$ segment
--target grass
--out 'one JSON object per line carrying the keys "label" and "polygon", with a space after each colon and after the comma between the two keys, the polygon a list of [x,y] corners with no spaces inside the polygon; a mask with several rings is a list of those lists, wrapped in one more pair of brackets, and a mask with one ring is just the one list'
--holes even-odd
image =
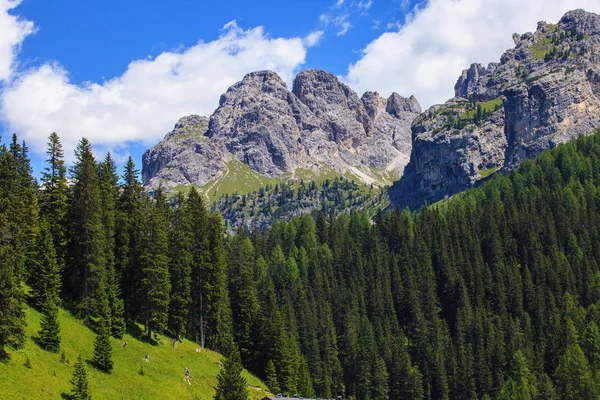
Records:
{"label": "grass", "polygon": [[493,167],[488,169],[479,171],[479,172],[481,179],[484,179],[491,175],[497,171],[497,167]]}
{"label": "grass", "polygon": [[536,41],[531,48],[532,54],[535,60],[541,60],[545,59],[546,55],[549,54],[552,48],[552,43],[551,38],[547,37],[543,37]]}
{"label": "grass", "polygon": [[[128,334],[122,340],[112,339],[114,368],[111,374],[105,374],[87,365],[92,397],[96,399],[190,399],[207,400],[213,398],[217,374],[219,373],[221,356],[217,353],[209,351],[196,352],[197,344],[188,341],[180,342],[175,350],[167,337],[159,336],[159,345],[152,345],[137,339]],[[39,331],[40,314],[28,306],[25,310],[27,321],[27,341],[22,349],[13,351],[8,361],[0,363],[0,400],[31,399],[60,399],[62,393],[69,393],[71,388],[70,380],[72,376],[73,364],[80,353],[84,359],[90,360],[92,353],[95,334],[67,311],[60,309],[61,334],[62,338],[61,351],[65,351],[68,362],[60,363],[60,355],[47,352],[38,347],[32,338]],[[267,395],[265,391],[257,389],[266,387],[259,379],[245,372],[252,398],[259,399]],[[192,381],[191,385],[184,381],[184,366],[191,370]],[[147,353],[150,357],[149,363],[144,362],[143,358]],[[120,347],[124,340],[128,342],[127,347]],[[31,369],[24,365],[30,359]],[[145,372],[140,375],[140,367]]]}
{"label": "grass", "polygon": [[460,116],[460,119],[467,120],[473,120],[476,115],[477,106],[481,106],[482,110],[484,110],[491,114],[493,112],[498,108],[502,107],[503,103],[501,95],[498,97],[486,102],[477,102],[475,108],[467,111]]}
{"label": "grass", "polygon": [[216,199],[225,194],[231,194],[236,192],[239,194],[248,194],[268,184],[276,184],[282,181],[277,178],[266,177],[251,169],[248,165],[243,163],[236,159],[234,159],[226,164],[226,169],[221,177],[215,180],[210,182],[202,188],[203,193],[211,199]]}

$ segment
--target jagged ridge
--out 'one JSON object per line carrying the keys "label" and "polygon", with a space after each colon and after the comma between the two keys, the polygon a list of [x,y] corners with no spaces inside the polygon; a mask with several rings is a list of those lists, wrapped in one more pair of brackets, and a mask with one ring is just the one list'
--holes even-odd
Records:
{"label": "jagged ridge", "polygon": [[410,161],[401,180],[395,184],[390,193],[395,206],[417,208],[425,201],[433,202],[472,186],[495,170],[512,170],[524,159],[535,157],[545,150],[583,134],[587,134],[600,125],[600,22],[600,16],[580,10],[566,13],[557,25],[540,22],[535,33],[514,34],[515,47],[504,53],[499,63],[491,63],[486,68],[476,63],[462,73],[455,86],[455,97],[444,104],[433,106],[416,119],[412,127],[413,148]]}
{"label": "jagged ridge", "polygon": [[386,100],[374,92],[367,92],[361,98],[332,74],[318,70],[308,70],[298,73],[291,92],[278,75],[270,71],[259,71],[248,74],[239,82],[230,87],[220,98],[219,106],[208,122],[205,117],[193,116],[182,118],[171,132],[158,145],[144,152],[142,178],[147,189],[151,191],[161,188],[168,190],[191,184],[200,187],[216,181],[228,174],[228,164],[237,160],[249,166],[251,170],[264,177],[293,178],[298,170],[310,170],[318,174],[320,170],[334,170],[341,174],[349,172],[369,183],[376,180],[369,168],[389,171],[392,175],[400,176],[409,158],[411,146],[410,127],[413,120],[422,111],[415,97],[405,98],[395,93]]}

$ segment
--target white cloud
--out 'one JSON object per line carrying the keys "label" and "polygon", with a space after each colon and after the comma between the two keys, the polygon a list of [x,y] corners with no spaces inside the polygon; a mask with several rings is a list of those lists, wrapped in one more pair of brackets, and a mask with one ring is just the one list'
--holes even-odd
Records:
{"label": "white cloud", "polygon": [[408,16],[406,24],[394,32],[386,32],[366,46],[360,60],[350,66],[346,79],[357,91],[376,90],[385,95],[389,95],[393,91],[406,95],[414,94],[424,107],[443,102],[453,96],[453,87],[462,70],[476,61],[485,64],[498,60],[504,51],[513,46],[512,32],[522,33],[536,30],[537,21],[557,22],[566,11],[578,8],[600,13],[600,0],[431,0]]}
{"label": "white cloud", "polygon": [[362,10],[365,11],[367,11],[372,6],[373,2],[373,0],[368,0],[364,1],[360,1],[357,3],[357,7]]}
{"label": "white cloud", "polygon": [[312,32],[304,38],[304,45],[308,48],[312,47],[316,45],[320,42],[324,35],[324,31],[320,30]]}
{"label": "white cloud", "polygon": [[335,7],[340,7],[344,4],[344,0],[337,0],[335,4]]}
{"label": "white cloud", "polygon": [[34,26],[33,22],[24,20],[8,13],[8,12],[16,7],[20,4],[21,0],[0,0],[0,81],[5,81],[10,78],[15,63],[15,59],[21,44],[26,37],[34,32]]}
{"label": "white cloud", "polygon": [[337,33],[336,34],[337,36],[341,36],[345,35],[352,26],[346,19],[343,19],[336,23],[339,27],[339,29]]}
{"label": "white cloud", "polygon": [[105,149],[117,149],[133,141],[154,144],[169,131],[180,117],[194,113],[210,115],[218,104],[219,96],[232,84],[239,80],[248,72],[264,69],[275,70],[286,82],[291,83],[294,74],[304,62],[307,48],[317,43],[322,33],[314,32],[306,38],[270,38],[261,27],[243,30],[233,21],[225,26],[221,36],[212,42],[203,42],[180,52],[165,52],[153,59],[133,60],[122,75],[101,83],[90,82],[80,85],[70,82],[69,73],[60,64],[46,64],[23,73],[4,88],[1,99],[1,116],[9,127],[27,141],[33,151],[44,152],[47,135],[55,130],[64,142],[66,155],[71,155],[76,142],[84,135],[99,147]]}

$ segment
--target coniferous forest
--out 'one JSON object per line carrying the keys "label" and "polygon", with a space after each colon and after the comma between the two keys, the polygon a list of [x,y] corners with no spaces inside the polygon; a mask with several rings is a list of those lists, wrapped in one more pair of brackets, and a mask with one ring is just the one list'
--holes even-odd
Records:
{"label": "coniferous forest", "polygon": [[[98,332],[92,365],[109,373],[113,367],[109,337],[120,337],[132,324],[140,324],[150,342],[157,331],[181,340],[192,340],[228,355],[227,370],[218,382],[245,387],[239,378],[240,363],[267,383],[271,392],[323,398],[384,399],[597,399],[600,395],[600,132],[550,150],[507,175],[499,174],[485,184],[415,213],[403,210],[378,214],[373,221],[362,213],[335,215],[322,212],[276,223],[268,230],[225,235],[221,216],[210,212],[203,196],[194,189],[170,202],[162,192],[150,199],[141,186],[138,172],[131,158],[120,174],[110,154],[96,161],[89,140],[80,140],[72,167],[66,168],[59,136],[49,136],[46,167],[38,183],[33,177],[26,145],[15,137],[0,148],[0,357],[5,358],[22,343],[25,322],[23,308],[26,301],[43,313],[38,345],[52,352],[60,351],[59,305],[69,308]],[[217,395],[224,398],[235,389],[220,387]],[[74,377],[75,386],[88,390],[84,380]]]}

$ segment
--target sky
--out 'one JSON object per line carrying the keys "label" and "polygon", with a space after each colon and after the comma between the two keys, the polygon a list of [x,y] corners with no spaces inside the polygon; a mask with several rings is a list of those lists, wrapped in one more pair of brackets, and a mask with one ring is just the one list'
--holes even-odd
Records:
{"label": "sky", "polygon": [[47,137],[53,131],[58,133],[64,145],[67,161],[73,161],[73,149],[82,136],[90,139],[99,158],[109,150],[121,165],[130,154],[140,168],[142,151],[160,141],[180,117],[191,114],[210,116],[217,106],[220,95],[248,72],[265,69],[275,70],[290,86],[297,71],[308,68],[323,69],[333,73],[360,94],[370,89],[388,97],[393,91],[405,96],[415,95],[424,108],[443,102],[453,96],[453,87],[462,70],[475,62],[485,64],[498,60],[504,51],[513,46],[512,34],[535,30],[537,21],[557,22],[567,10],[581,8],[600,14],[600,0],[345,0],[261,1],[233,0],[221,1],[189,0],[0,0],[0,133],[4,138],[15,132],[30,146],[33,166],[37,176],[43,167]]}

